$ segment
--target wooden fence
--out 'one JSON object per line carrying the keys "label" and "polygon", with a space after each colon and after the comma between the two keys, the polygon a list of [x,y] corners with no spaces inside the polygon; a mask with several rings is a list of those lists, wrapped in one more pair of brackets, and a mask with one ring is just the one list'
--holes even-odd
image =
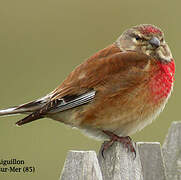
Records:
{"label": "wooden fence", "polygon": [[136,150],[137,154],[135,158],[133,153],[127,152],[127,149],[123,147],[120,143],[116,143],[110,148],[104,152],[104,160],[101,154],[101,149],[98,155],[98,157],[94,151],[69,151],[61,175],[60,180],[181,180],[181,122],[173,122],[169,130],[168,134],[162,147],[161,148],[160,143],[156,142],[140,142],[136,143]]}

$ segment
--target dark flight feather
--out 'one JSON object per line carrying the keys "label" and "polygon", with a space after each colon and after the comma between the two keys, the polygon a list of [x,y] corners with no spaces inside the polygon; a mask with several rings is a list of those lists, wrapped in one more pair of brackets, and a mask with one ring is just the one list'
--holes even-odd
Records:
{"label": "dark flight feather", "polygon": [[59,99],[55,99],[52,101],[51,101],[45,105],[40,109],[39,110],[34,112],[28,116],[17,122],[16,121],[16,125],[20,126],[27,123],[40,119],[46,116],[47,113],[55,113],[65,111],[69,109],[71,109],[82,105],[88,103],[95,97],[96,91],[93,90],[91,91],[78,96],[73,95],[73,96],[63,98]]}

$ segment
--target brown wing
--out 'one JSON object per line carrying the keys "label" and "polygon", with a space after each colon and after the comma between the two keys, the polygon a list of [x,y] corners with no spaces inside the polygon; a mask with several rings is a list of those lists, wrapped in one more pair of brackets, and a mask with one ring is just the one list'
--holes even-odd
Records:
{"label": "brown wing", "polygon": [[[139,54],[135,52],[120,52],[120,49],[113,44],[97,53],[84,62],[75,69],[65,80],[58,88],[54,90],[52,100],[61,98],[68,95],[79,95],[93,89],[98,91],[103,87],[105,91],[108,86],[112,86],[112,90],[120,88],[128,88],[137,79],[143,78],[145,73],[145,66],[148,70],[149,57],[143,54]],[[118,83],[115,82],[116,78]]]}
{"label": "brown wing", "polygon": [[114,45],[112,45],[100,51],[77,67],[65,80],[60,86],[53,91],[53,95],[50,101],[43,107],[22,120],[17,122],[18,126],[35,120],[43,117],[48,112],[59,112],[82,105],[89,102],[93,99],[96,98],[96,94],[99,93],[99,96],[104,96],[106,93],[109,96],[115,96],[118,92],[127,90],[143,80],[149,69],[150,62],[148,56],[134,52],[120,52],[120,49]]}

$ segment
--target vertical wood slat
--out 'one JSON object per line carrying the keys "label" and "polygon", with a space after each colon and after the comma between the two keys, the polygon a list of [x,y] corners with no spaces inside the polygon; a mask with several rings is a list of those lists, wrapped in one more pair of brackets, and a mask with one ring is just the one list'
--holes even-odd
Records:
{"label": "vertical wood slat", "polygon": [[61,180],[102,180],[102,176],[98,162],[96,153],[93,151],[69,151],[64,165],[60,179]]}
{"label": "vertical wood slat", "polygon": [[115,143],[114,145],[104,152],[105,159],[102,158],[101,149],[97,159],[95,151],[69,151],[62,173],[60,180],[138,180],[181,180],[181,122],[173,122],[170,128],[167,136],[163,145],[162,150],[159,143],[153,142],[154,143],[138,142],[136,148],[137,154],[135,159],[133,153],[127,152],[127,149],[123,145],[119,143]]}
{"label": "vertical wood slat", "polygon": [[181,180],[181,122],[173,122],[169,130],[164,143],[162,147],[162,150],[165,163],[165,166],[167,177],[168,180]]}
{"label": "vertical wood slat", "polygon": [[166,180],[165,168],[163,160],[163,156],[162,155],[160,143],[156,142],[139,142],[138,144],[137,142],[138,150],[140,155],[141,165],[142,165],[143,177],[144,180]]}
{"label": "vertical wood slat", "polygon": [[128,152],[127,148],[123,147],[124,146],[120,143],[115,142],[109,149],[107,149],[104,153],[104,157],[103,159],[101,151],[102,153],[103,144],[99,153],[98,158],[102,174],[104,180],[143,180],[142,172],[142,168],[141,165],[138,151],[137,150],[136,159],[134,153]]}

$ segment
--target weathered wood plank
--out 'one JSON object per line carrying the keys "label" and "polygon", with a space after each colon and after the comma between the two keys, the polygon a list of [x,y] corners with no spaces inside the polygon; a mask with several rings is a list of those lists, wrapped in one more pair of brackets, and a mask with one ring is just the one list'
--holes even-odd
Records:
{"label": "weathered wood plank", "polygon": [[64,165],[60,179],[61,180],[102,180],[102,176],[98,162],[96,153],[93,151],[69,151]]}
{"label": "weathered wood plank", "polygon": [[168,180],[181,180],[181,122],[173,122],[168,132],[168,134],[162,147],[163,155],[164,158],[166,171],[167,177]]}
{"label": "weathered wood plank", "polygon": [[136,146],[136,150],[137,154],[135,158],[133,153],[127,152],[127,148],[123,147],[122,143],[116,143],[111,147],[103,153],[105,157],[104,160],[101,153],[102,147],[100,151],[97,159],[95,151],[70,151],[67,156],[60,180],[111,180],[167,180],[181,180],[181,122],[174,122],[170,128],[167,136],[164,143],[161,151],[160,143],[152,142],[154,143],[138,142]]}
{"label": "weathered wood plank", "polygon": [[102,149],[102,147],[100,151],[98,157],[99,162],[102,173],[103,179],[106,180],[143,180],[142,172],[142,168],[141,165],[138,150],[137,152],[136,159],[133,153],[129,152],[127,152],[127,148],[123,147],[124,146],[120,143],[114,143],[113,146],[108,149],[104,152],[104,157],[106,158],[103,158],[101,153]]}
{"label": "weathered wood plank", "polygon": [[138,142],[137,145],[140,157],[143,173],[143,179],[146,180],[166,180],[165,168],[164,166],[160,143],[154,142]]}

